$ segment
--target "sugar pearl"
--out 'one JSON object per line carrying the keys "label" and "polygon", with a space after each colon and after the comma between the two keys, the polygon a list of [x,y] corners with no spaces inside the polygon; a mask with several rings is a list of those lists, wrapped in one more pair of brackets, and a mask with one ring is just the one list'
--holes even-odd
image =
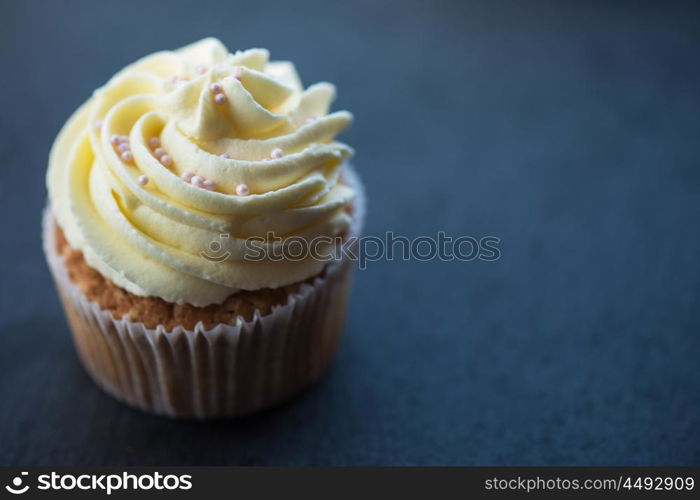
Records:
{"label": "sugar pearl", "polygon": [[193,173],[189,171],[184,171],[181,176],[184,181],[186,182],[190,182],[192,179],[194,175]]}
{"label": "sugar pearl", "polygon": [[120,136],[115,134],[110,137],[110,143],[115,146],[117,146],[121,141]]}
{"label": "sugar pearl", "polygon": [[188,79],[179,75],[172,75],[169,79],[169,83],[174,86],[188,81]]}
{"label": "sugar pearl", "polygon": [[214,96],[214,100],[216,104],[220,106],[226,103],[226,99],[227,100],[225,95],[221,93],[219,93]]}
{"label": "sugar pearl", "polygon": [[283,156],[283,152],[282,149],[278,148],[274,148],[271,153],[271,157],[277,159],[281,158]]}
{"label": "sugar pearl", "polygon": [[222,92],[223,90],[222,86],[221,85],[217,83],[212,83],[209,89],[211,94],[218,94]]}
{"label": "sugar pearl", "polygon": [[154,155],[159,158],[167,154],[166,150],[164,148],[160,147],[159,147],[154,150]]}
{"label": "sugar pearl", "polygon": [[141,186],[145,186],[149,182],[149,178],[145,175],[140,175],[138,178],[138,182]]}
{"label": "sugar pearl", "polygon": [[161,156],[160,159],[161,164],[167,167],[171,166],[173,164],[173,160],[172,159],[169,155],[165,154]]}
{"label": "sugar pearl", "polygon": [[231,157],[232,156],[228,153],[224,153],[219,156],[226,159],[230,159]]}
{"label": "sugar pearl", "polygon": [[215,186],[215,185],[214,181],[207,179],[203,181],[203,187],[208,190],[213,190]]}
{"label": "sugar pearl", "polygon": [[249,194],[249,189],[247,185],[243,183],[236,185],[236,194],[240,196],[245,196]]}
{"label": "sugar pearl", "polygon": [[120,152],[123,152],[130,151],[130,147],[129,143],[125,142],[123,142],[119,144],[117,148]]}
{"label": "sugar pearl", "polygon": [[191,184],[195,185],[197,187],[203,187],[204,179],[204,178],[198,175],[194,175],[191,179]]}
{"label": "sugar pearl", "polygon": [[130,163],[133,161],[133,154],[129,151],[123,151],[120,156],[123,162]]}
{"label": "sugar pearl", "polygon": [[155,149],[159,147],[161,143],[159,138],[154,136],[154,137],[149,138],[148,143],[151,148]]}

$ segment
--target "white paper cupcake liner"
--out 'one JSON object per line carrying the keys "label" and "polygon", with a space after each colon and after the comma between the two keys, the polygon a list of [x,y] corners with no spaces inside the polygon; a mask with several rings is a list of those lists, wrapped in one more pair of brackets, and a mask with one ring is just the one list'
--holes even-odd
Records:
{"label": "white paper cupcake liner", "polygon": [[[126,318],[116,319],[109,310],[102,310],[97,303],[89,301],[79,288],[70,281],[63,259],[57,254],[54,216],[48,206],[44,215],[42,233],[45,253],[71,327],[74,343],[85,368],[99,386],[120,400],[146,411],[171,417],[204,419],[228,417],[252,413],[287,400],[319,378],[331,363],[339,346],[344,328],[346,307],[352,279],[353,263],[347,259],[329,264],[323,273],[310,284],[302,284],[298,292],[289,295],[286,304],[274,307],[270,314],[262,315],[257,311],[249,322],[239,317],[235,325],[221,324],[207,331],[200,321],[192,331],[179,326],[167,332],[162,325],[152,329]],[[360,181],[350,168],[343,168],[344,179],[357,190],[350,236],[360,236],[365,212],[365,196]]]}

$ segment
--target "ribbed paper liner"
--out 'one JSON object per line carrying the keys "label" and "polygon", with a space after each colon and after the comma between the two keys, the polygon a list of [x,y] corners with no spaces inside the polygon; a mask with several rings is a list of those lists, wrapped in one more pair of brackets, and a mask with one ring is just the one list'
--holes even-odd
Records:
{"label": "ribbed paper liner", "polygon": [[[83,364],[97,384],[117,398],[142,410],[171,417],[204,419],[221,418],[247,414],[269,407],[289,399],[321,376],[333,360],[343,333],[347,300],[349,294],[353,264],[347,259],[329,264],[324,273],[309,284],[302,284],[298,292],[290,295],[285,305],[277,306],[264,317],[257,310],[250,322],[239,317],[235,326],[221,324],[207,331],[200,321],[192,331],[178,326],[168,333],[161,325],[152,330],[127,318],[115,319],[109,310],[101,310],[97,303],[89,301],[79,288],[69,280],[65,264],[56,249],[54,216],[48,206],[43,220],[44,250],[70,324],[75,344]],[[358,196],[354,204],[352,235],[359,236],[364,216],[364,195],[361,184],[352,171],[344,170],[346,180],[357,190]]]}

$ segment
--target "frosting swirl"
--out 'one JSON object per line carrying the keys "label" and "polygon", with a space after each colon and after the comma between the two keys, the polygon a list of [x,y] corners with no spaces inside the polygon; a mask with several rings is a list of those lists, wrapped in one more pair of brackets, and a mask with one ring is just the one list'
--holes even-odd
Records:
{"label": "frosting swirl", "polygon": [[[237,290],[276,287],[302,280],[320,272],[325,263],[317,259],[252,261],[244,259],[245,239],[276,234],[282,241],[266,240],[266,246],[282,245],[291,236],[308,240],[318,236],[337,236],[347,230],[351,221],[344,208],[354,197],[353,189],[339,181],[340,165],[354,154],[350,147],[333,139],[352,122],[352,115],[346,111],[327,113],[336,91],[330,83],[319,83],[303,89],[292,62],[270,62],[267,50],[255,49],[230,53],[217,39],[206,39],[181,49],[152,54],[123,69],[74,113],[58,135],[50,155],[47,183],[52,209],[71,246],[82,251],[89,264],[118,285],[134,294],[201,306],[218,303]],[[203,258],[201,254],[216,240],[229,258],[219,262]]]}

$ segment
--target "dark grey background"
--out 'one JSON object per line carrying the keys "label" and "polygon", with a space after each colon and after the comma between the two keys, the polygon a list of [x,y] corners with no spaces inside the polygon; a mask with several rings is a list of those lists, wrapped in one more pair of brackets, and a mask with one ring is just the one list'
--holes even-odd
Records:
{"label": "dark grey background", "polygon": [[[0,463],[17,465],[232,464],[700,464],[700,51],[699,8],[683,3],[536,2],[490,3],[434,2],[206,2],[24,2],[3,0],[0,6],[1,104],[2,299],[0,303]],[[306,85],[326,78],[339,86],[336,108],[354,111],[357,123],[343,138],[357,149],[356,161],[370,196],[368,234],[434,235],[438,232],[502,238],[499,262],[376,262],[357,275],[346,340],[333,370],[320,384],[290,404],[251,418],[207,424],[168,421],[121,406],[96,388],[80,367],[39,245],[47,153],[56,133],[72,111],[122,66],[157,49],[175,48],[208,35],[219,36],[231,49],[264,46],[278,59],[294,59]]]}

